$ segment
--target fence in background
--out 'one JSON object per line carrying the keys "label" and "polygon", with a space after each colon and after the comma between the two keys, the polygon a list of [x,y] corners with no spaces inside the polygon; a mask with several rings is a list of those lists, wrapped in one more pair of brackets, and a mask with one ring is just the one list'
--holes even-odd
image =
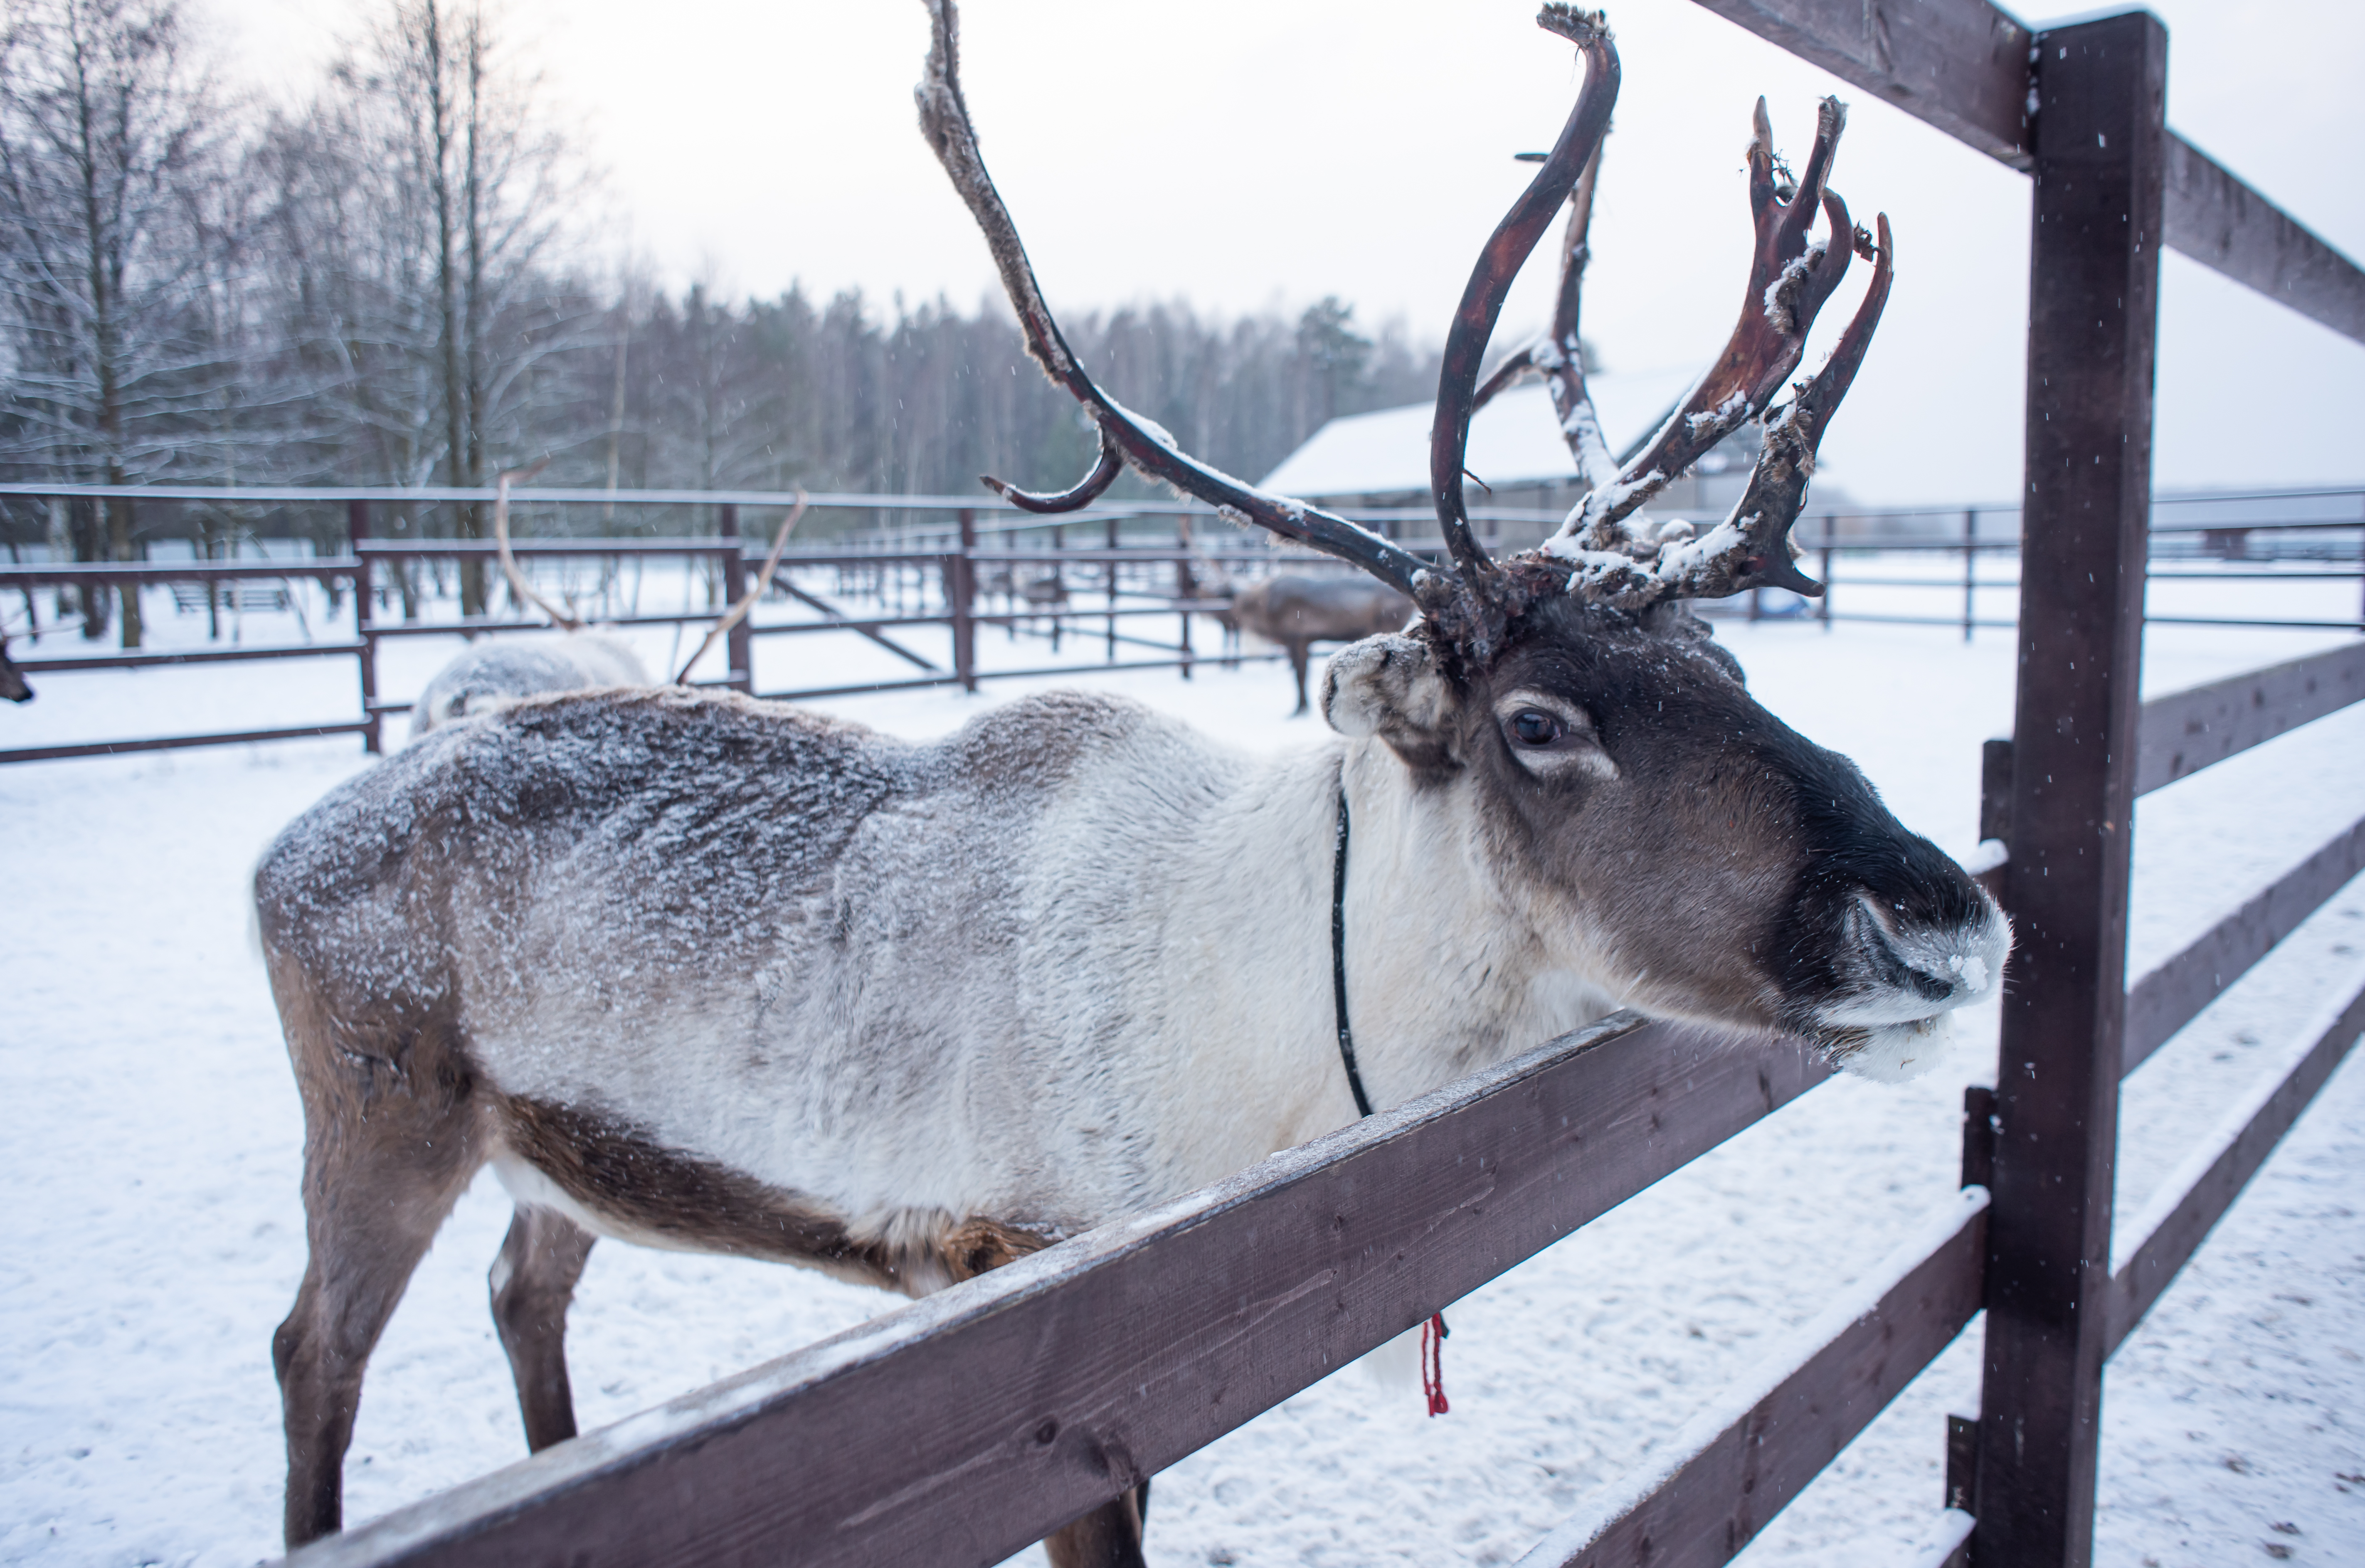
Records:
{"label": "fence in background", "polygon": [[[980,626],[1040,632],[1058,652],[1064,635],[1097,636],[1105,649],[1101,669],[1192,669],[1210,657],[1194,645],[1194,617],[1227,615],[1223,574],[1261,574],[1306,559],[1224,530],[1213,550],[1190,542],[1214,536],[1212,513],[1165,503],[1112,506],[1060,521],[1006,516],[965,497],[823,495],[814,505],[902,518],[901,525],[790,552],[771,588],[821,613],[820,620],[738,624],[727,636],[725,674],[702,682],[753,693],[754,640],[851,632],[913,666],[906,678],[767,690],[765,697],[799,700],[1055,675],[1083,667],[1071,663],[990,667],[977,656]],[[491,491],[468,489],[120,487],[6,485],[0,495],[119,497],[150,514],[158,506],[338,508],[344,513],[346,553],[337,556],[133,564],[33,563],[0,566],[0,603],[20,597],[38,628],[38,588],[120,590],[169,584],[187,608],[219,612],[221,598],[312,580],[355,606],[351,635],[273,646],[204,646],[24,657],[27,674],[350,656],[356,662],[359,711],[352,721],[0,749],[0,763],[350,734],[377,751],[384,718],[410,705],[381,693],[376,655],[387,640],[533,630],[538,623],[502,617],[388,619],[396,594],[415,607],[421,566],[490,560],[496,546],[483,540],[378,537],[371,524],[381,510],[488,501]],[[1982,591],[2020,589],[2013,509],[1810,513],[1796,532],[1829,590],[1816,601],[1768,591],[1703,609],[1712,616],[1777,616],[1883,622],[2008,629],[2015,620],[1979,613]],[[2156,505],[2149,582],[2365,582],[2365,489],[2320,489],[2169,498]],[[741,513],[784,512],[795,498],[772,492],[520,490],[514,494],[524,524],[529,509],[707,509],[716,532],[692,537],[520,537],[514,550],[522,562],[596,563],[612,582],[624,563],[664,558],[702,563],[723,603],[735,599],[764,553],[763,541],[740,537]],[[1506,507],[1473,511],[1493,545],[1544,534],[1557,514]],[[2365,604],[2355,620],[2152,615],[2153,622],[2365,631]],[[701,625],[715,609],[612,613],[604,604],[593,618],[620,626]],[[858,611],[822,598],[795,578],[813,567],[836,572],[841,597],[869,600]],[[950,656],[932,659],[892,633],[917,626],[947,629]],[[1855,609],[1855,594],[1868,588],[1918,597],[1928,608]],[[1367,510],[1358,519],[1395,532],[1420,524],[1427,513]],[[1138,622],[1171,617],[1175,640],[1142,636]],[[1070,594],[1100,595],[1100,606],[1079,608]],[[1412,537],[1409,548],[1437,552],[1436,541]],[[1897,575],[1921,558],[1937,570]]]}

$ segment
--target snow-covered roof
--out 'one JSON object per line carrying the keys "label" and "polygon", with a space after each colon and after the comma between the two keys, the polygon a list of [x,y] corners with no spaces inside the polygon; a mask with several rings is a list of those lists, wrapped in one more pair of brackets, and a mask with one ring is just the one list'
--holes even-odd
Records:
{"label": "snow-covered roof", "polygon": [[[1299,497],[1367,496],[1428,491],[1429,438],[1434,406],[1420,404],[1333,419],[1261,481],[1260,488]],[[1499,395],[1473,419],[1466,465],[1479,479],[1496,488],[1565,482],[1576,476],[1545,386],[1539,381]],[[1597,374],[1587,380],[1611,452],[1621,453],[1653,430],[1697,379],[1696,369]]]}

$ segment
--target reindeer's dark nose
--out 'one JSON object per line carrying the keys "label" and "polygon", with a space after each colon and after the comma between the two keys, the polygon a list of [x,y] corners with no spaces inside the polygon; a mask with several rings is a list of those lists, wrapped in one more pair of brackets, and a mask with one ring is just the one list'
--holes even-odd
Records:
{"label": "reindeer's dark nose", "polygon": [[1933,1002],[1949,1003],[1964,987],[1959,978],[1943,977],[1917,966],[1900,949],[1883,924],[1876,920],[1866,924],[1866,954],[1874,975],[1899,991],[1910,991]]}

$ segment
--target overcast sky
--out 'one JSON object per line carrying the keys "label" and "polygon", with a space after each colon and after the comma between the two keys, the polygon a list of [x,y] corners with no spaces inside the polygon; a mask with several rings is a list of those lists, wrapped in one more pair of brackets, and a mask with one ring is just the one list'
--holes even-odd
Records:
{"label": "overcast sky", "polygon": [[[1534,0],[1208,0],[1155,6],[1128,0],[971,0],[964,7],[964,75],[982,145],[1056,308],[1080,309],[1176,296],[1220,312],[1343,296],[1367,325],[1399,317],[1421,338],[1440,339],[1479,245],[1530,174],[1509,155],[1551,144],[1578,85],[1573,50],[1533,27]],[[2026,180],[1684,0],[1613,0],[1625,80],[1596,216],[1586,332],[1612,370],[1704,364],[1732,326],[1750,242],[1740,155],[1754,95],[1770,97],[1779,145],[1796,158],[1810,140],[1815,98],[1836,91],[1852,111],[1833,183],[1863,218],[1885,208],[1897,230],[1900,280],[1870,360],[1825,443],[1825,480],[1875,503],[2009,499],[2018,487],[2029,216]],[[859,286],[876,298],[946,296],[966,308],[995,286],[982,243],[917,134],[911,98],[928,30],[917,0],[510,0],[491,8],[513,49],[541,71],[546,101],[602,170],[612,230],[675,283],[701,275],[734,294]],[[2364,100],[2365,6],[2346,0],[2159,0],[2170,34],[2169,124],[2353,257],[2365,257]],[[2169,253],[2166,260],[2157,480],[2163,486],[2365,481],[2365,351]],[[367,9],[363,0],[205,0],[234,81],[297,96]],[[1514,292],[1498,342],[1541,324],[1551,283],[1546,254]],[[1854,307],[1853,281],[1818,334],[1826,343]]]}

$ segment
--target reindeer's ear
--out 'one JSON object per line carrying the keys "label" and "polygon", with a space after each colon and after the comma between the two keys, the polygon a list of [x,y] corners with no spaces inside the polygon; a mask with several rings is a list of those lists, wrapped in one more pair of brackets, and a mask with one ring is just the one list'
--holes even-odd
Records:
{"label": "reindeer's ear", "polygon": [[1376,736],[1387,742],[1407,763],[1419,767],[1445,766],[1451,763],[1450,720],[1453,706],[1450,686],[1427,643],[1416,637],[1393,633],[1369,638],[1351,645],[1330,658],[1323,680],[1322,705],[1325,717],[1335,730],[1351,737]]}

